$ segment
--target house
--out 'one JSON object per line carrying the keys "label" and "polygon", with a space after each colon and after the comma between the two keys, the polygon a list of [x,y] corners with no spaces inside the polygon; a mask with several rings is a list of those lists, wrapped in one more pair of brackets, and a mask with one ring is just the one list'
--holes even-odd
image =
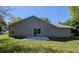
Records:
{"label": "house", "polygon": [[29,37],[36,36],[48,37],[55,38],[67,38],[72,36],[71,32],[71,28],[68,26],[62,25],[58,25],[52,24],[45,22],[39,18],[35,16],[31,16],[31,17],[26,18],[23,20],[10,25],[9,28],[9,36],[15,37],[19,37],[17,36],[22,37],[23,36],[27,37],[31,36]]}

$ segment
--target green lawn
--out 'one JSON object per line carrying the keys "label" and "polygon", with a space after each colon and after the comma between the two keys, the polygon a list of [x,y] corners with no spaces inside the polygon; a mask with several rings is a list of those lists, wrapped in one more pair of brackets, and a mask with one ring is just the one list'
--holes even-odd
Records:
{"label": "green lawn", "polygon": [[[0,35],[0,52],[31,52],[29,53],[34,52],[32,53],[36,52],[34,53],[39,52],[40,53],[47,52],[51,52],[49,53],[56,52],[56,53],[59,52],[79,52],[79,40],[77,39],[69,40],[69,39],[66,41],[55,41],[51,40],[53,41],[48,40],[50,41],[42,40],[22,40],[9,37],[7,33],[3,33],[5,34]],[[67,39],[62,39],[65,40]]]}

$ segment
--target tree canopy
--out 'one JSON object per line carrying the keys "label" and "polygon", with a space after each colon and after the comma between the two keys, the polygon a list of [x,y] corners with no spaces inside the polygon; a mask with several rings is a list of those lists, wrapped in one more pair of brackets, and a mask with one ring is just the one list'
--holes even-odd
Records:
{"label": "tree canopy", "polygon": [[11,15],[10,12],[10,10],[13,10],[8,6],[0,6],[0,21],[1,27],[3,24],[3,26],[7,25],[5,21],[6,19],[5,18],[10,15]]}
{"label": "tree canopy", "polygon": [[68,25],[72,27],[76,27],[74,26],[79,25],[79,21],[74,19],[75,18],[71,18],[69,19],[63,24]]}
{"label": "tree canopy", "polygon": [[52,21],[48,21],[50,20],[46,17],[43,17],[40,19],[46,22],[50,23]]}
{"label": "tree canopy", "polygon": [[1,24],[0,27],[0,33],[2,29],[2,28]]}
{"label": "tree canopy", "polygon": [[70,13],[71,17],[63,24],[68,25],[74,27],[77,25],[79,25],[79,7],[77,6],[69,6],[68,9]]}
{"label": "tree canopy", "polygon": [[22,18],[21,17],[13,16],[11,17],[10,18],[9,25],[17,22],[22,20]]}
{"label": "tree canopy", "polygon": [[71,16],[76,20],[79,20],[79,6],[69,6],[68,8]]}
{"label": "tree canopy", "polygon": [[12,10],[10,7],[6,6],[0,6],[0,18],[3,18],[9,15],[10,15],[10,10]]}
{"label": "tree canopy", "polygon": [[6,26],[7,25],[3,18],[0,18],[0,23],[1,25]]}

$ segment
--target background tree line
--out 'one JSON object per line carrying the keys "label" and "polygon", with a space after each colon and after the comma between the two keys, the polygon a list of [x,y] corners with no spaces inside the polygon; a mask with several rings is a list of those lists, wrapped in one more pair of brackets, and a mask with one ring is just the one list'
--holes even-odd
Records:
{"label": "background tree line", "polygon": [[63,24],[67,25],[72,26],[72,27],[79,26],[79,6],[69,6],[68,9],[70,13],[71,17]]}
{"label": "background tree line", "polygon": [[[8,16],[10,17],[10,21],[7,23],[10,24],[23,20],[22,19],[21,17],[13,16],[9,16],[11,15],[11,11],[14,9],[11,9],[11,7],[0,6],[0,26],[1,28],[1,24],[7,25],[7,24],[4,18]],[[77,6],[68,6],[68,9],[70,13],[71,17],[66,21],[64,23],[60,22],[62,24],[74,27],[77,25],[79,25],[79,7]],[[44,21],[50,23],[51,21],[46,17],[40,18]]]}

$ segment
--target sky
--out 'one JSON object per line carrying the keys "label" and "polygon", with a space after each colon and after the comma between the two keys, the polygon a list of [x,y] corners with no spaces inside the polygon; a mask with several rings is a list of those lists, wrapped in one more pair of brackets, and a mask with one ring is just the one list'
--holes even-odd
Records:
{"label": "sky", "polygon": [[13,9],[11,12],[12,15],[14,16],[18,16],[24,18],[26,18],[30,16],[44,17],[50,18],[48,19],[53,23],[58,23],[60,20],[60,22],[64,22],[69,19],[70,15],[69,11],[67,7],[68,6],[13,6],[10,8],[14,8]]}

